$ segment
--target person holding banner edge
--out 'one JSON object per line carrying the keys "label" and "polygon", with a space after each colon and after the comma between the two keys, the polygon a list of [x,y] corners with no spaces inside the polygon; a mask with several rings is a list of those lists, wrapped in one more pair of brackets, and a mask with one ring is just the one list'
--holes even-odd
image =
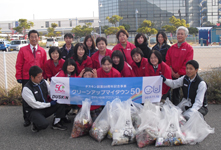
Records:
{"label": "person holding banner edge", "polygon": [[50,102],[47,101],[47,94],[48,96],[50,92],[50,88],[49,85],[46,80],[42,79],[42,72],[43,72],[41,68],[37,66],[32,66],[29,71],[30,80],[28,81],[24,87],[22,92],[22,96],[24,100],[24,107],[26,114],[26,115],[31,122],[32,122],[32,126],[31,130],[34,132],[38,132],[39,131],[47,128],[49,124],[48,120],[46,118],[54,114],[55,114],[55,117],[52,125],[52,129],[64,130],[68,129],[61,123],[61,117],[62,119],[65,115],[65,109],[64,105],[61,105],[57,103],[58,102],[53,100]]}
{"label": "person holding banner edge", "polygon": [[161,75],[164,83],[174,89],[175,88],[181,87],[183,92],[184,98],[189,101],[191,102],[192,106],[190,107],[186,107],[187,110],[183,113],[184,117],[187,119],[189,119],[192,114],[196,111],[199,111],[204,117],[208,112],[206,94],[207,88],[207,84],[201,78],[198,74],[199,65],[197,61],[193,60],[191,60],[186,63],[186,75],[179,78],[175,80],[167,79],[165,76]]}
{"label": "person holding banner edge", "polygon": [[[171,73],[171,69],[170,68],[167,64],[163,62],[162,56],[160,52],[156,50],[152,50],[149,55],[147,67],[145,76],[152,76],[163,75],[168,79],[172,79]],[[169,88],[164,82],[162,89],[162,99],[164,100],[168,97],[169,97],[170,90],[170,86]]]}

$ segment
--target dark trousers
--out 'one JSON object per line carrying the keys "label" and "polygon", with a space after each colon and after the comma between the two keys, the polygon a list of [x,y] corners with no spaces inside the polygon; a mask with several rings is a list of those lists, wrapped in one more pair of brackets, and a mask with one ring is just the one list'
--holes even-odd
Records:
{"label": "dark trousers", "polygon": [[[23,113],[23,117],[25,121],[29,121],[26,115],[26,113],[24,107],[24,99],[22,99],[22,107]],[[29,80],[22,80],[22,91],[25,85]]]}
{"label": "dark trousers", "polygon": [[171,93],[170,95],[171,90],[170,89],[167,93],[162,95],[161,99],[162,99],[166,100],[167,96],[170,100],[171,98]]}
{"label": "dark trousers", "polygon": [[42,109],[34,109],[28,112],[26,116],[27,116],[30,121],[34,123],[34,124],[38,130],[46,129],[48,127],[49,123],[47,119],[45,119],[53,114],[55,114],[55,118],[64,118],[65,116],[65,106],[63,105],[57,104],[48,108]]}
{"label": "dark trousers", "polygon": [[172,96],[172,100],[171,101],[176,107],[180,102],[180,86],[179,88],[173,89]]}

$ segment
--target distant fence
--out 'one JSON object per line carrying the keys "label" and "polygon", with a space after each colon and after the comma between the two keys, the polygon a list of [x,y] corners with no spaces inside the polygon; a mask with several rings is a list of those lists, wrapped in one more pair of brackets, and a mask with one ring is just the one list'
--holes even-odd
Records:
{"label": "distant fence", "polygon": [[[19,85],[16,80],[15,75],[16,72],[15,67],[17,56],[18,53],[16,52],[0,52],[0,87],[4,89],[7,88],[8,90],[14,87]],[[204,47],[197,46],[199,47],[194,47],[194,59],[198,61],[200,66],[200,72],[210,70],[211,68],[215,68],[220,67],[221,63],[221,46],[202,46]],[[111,49],[114,47],[112,46],[108,46],[109,49]],[[5,56],[5,67],[4,64],[4,54]]]}

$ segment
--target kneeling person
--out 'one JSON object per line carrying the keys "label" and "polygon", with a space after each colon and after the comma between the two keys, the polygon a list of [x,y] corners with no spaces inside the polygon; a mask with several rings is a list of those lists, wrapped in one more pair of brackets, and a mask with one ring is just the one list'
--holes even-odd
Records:
{"label": "kneeling person", "polygon": [[49,123],[47,119],[45,119],[53,114],[55,114],[55,116],[54,121],[52,125],[52,129],[66,130],[67,128],[61,124],[61,118],[65,118],[65,108],[63,105],[59,105],[56,101],[53,100],[50,102],[47,101],[47,95],[49,95],[49,84],[43,79],[42,78],[42,69],[37,66],[32,66],[29,71],[29,74],[30,78],[26,85],[24,87],[22,92],[22,96],[24,100],[24,108],[29,120],[32,122],[32,130],[33,132],[37,132],[40,130],[45,129],[48,127]]}
{"label": "kneeling person", "polygon": [[200,77],[197,72],[198,72],[199,65],[197,61],[193,60],[191,60],[186,63],[186,75],[179,78],[175,80],[167,79],[163,76],[162,75],[164,83],[169,86],[173,89],[175,88],[182,87],[183,94],[184,98],[190,101],[192,105],[191,107],[186,107],[187,111],[183,113],[184,117],[187,119],[189,119],[192,113],[193,112],[198,111],[204,116],[208,113],[207,104],[206,94],[207,86],[205,82]]}

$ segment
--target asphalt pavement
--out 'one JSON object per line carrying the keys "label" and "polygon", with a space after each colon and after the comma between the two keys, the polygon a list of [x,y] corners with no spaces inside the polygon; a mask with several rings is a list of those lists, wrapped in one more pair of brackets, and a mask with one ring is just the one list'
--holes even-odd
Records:
{"label": "asphalt pavement", "polygon": [[[74,116],[70,116],[72,123],[67,125],[69,130],[63,131],[53,130],[49,127],[45,130],[35,133],[31,132],[31,126],[27,127],[23,127],[22,108],[21,106],[0,106],[0,150],[47,150],[94,150],[112,150],[116,149],[117,150],[132,150],[139,149],[135,143],[127,145],[115,146],[111,146],[111,140],[106,138],[100,143],[99,143],[93,139],[88,135],[82,137],[76,138],[70,138],[73,122]],[[210,135],[202,142],[198,144],[194,145],[186,145],[170,147],[162,147],[148,146],[142,149],[150,149],[148,150],[156,149],[160,149],[164,150],[175,149],[184,150],[188,149],[201,150],[216,150],[220,149],[221,144],[220,139],[221,141],[221,105],[209,105],[209,113],[205,118],[207,122],[211,127],[215,128],[215,133]],[[52,117],[47,118],[52,122]]]}

